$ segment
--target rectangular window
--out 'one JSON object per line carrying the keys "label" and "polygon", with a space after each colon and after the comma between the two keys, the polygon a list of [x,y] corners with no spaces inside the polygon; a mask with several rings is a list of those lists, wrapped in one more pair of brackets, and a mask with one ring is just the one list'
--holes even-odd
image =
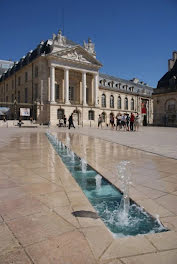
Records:
{"label": "rectangular window", "polygon": [[17,98],[19,104],[20,102],[20,98],[21,100],[20,95],[20,91],[18,91]]}
{"label": "rectangular window", "polygon": [[72,101],[74,100],[74,87],[69,87],[69,100]]}
{"label": "rectangular window", "polygon": [[34,100],[37,100],[38,98],[38,84],[35,84],[34,95]]}
{"label": "rectangular window", "polygon": [[25,82],[29,81],[28,80],[28,72],[25,72]]}
{"label": "rectangular window", "polygon": [[25,103],[29,102],[28,101],[28,90],[29,89],[25,88]]}
{"label": "rectangular window", "polygon": [[94,111],[92,110],[91,109],[88,113],[88,119],[90,120],[94,120]]}
{"label": "rectangular window", "polygon": [[59,99],[59,85],[57,84],[55,84],[55,98],[56,100]]}
{"label": "rectangular window", "polygon": [[88,91],[89,92],[88,88],[86,88],[86,103],[88,104],[89,95]]}
{"label": "rectangular window", "polygon": [[14,94],[12,94],[11,98],[11,102],[14,103]]}
{"label": "rectangular window", "polygon": [[8,92],[8,84],[6,84],[6,92]]}
{"label": "rectangular window", "polygon": [[6,102],[8,102],[8,96],[6,96]]}
{"label": "rectangular window", "polygon": [[18,77],[18,86],[22,85],[21,84],[21,79],[22,78]]}
{"label": "rectangular window", "polygon": [[38,66],[35,66],[35,72],[34,73],[35,77],[38,77]]}

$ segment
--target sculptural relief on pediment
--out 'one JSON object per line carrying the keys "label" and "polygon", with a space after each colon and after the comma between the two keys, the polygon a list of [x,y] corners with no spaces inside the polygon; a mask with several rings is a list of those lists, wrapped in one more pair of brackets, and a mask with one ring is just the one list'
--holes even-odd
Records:
{"label": "sculptural relief on pediment", "polygon": [[92,63],[86,59],[82,54],[78,54],[76,50],[73,51],[63,55],[61,55],[61,58],[72,60],[81,62]]}

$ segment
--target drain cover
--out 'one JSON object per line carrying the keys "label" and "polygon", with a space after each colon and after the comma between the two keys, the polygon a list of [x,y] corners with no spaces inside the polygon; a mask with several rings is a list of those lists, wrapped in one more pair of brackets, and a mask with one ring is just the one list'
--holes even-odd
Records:
{"label": "drain cover", "polygon": [[82,210],[78,211],[75,211],[71,213],[76,217],[85,217],[89,218],[98,219],[99,217],[97,213],[91,211],[87,211]]}

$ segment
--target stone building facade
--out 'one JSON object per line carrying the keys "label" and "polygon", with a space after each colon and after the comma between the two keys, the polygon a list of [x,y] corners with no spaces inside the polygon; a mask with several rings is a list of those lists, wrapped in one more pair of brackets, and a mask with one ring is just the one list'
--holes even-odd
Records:
{"label": "stone building facade", "polygon": [[57,35],[53,34],[53,38],[39,44],[36,49],[29,52],[17,62],[15,63],[13,67],[3,74],[0,80],[0,106],[6,106],[10,107],[10,118],[14,119],[18,119],[20,114],[20,108],[30,108],[31,116],[39,123],[50,123],[55,126],[64,115],[68,118],[71,113],[74,113],[75,124],[84,125],[96,126],[99,114],[102,114],[105,124],[109,124],[110,115],[114,115],[115,118],[118,113],[125,113],[138,112],[145,124],[147,123],[152,124],[153,120],[153,105],[152,94],[154,89],[136,79],[130,81],[99,73],[102,64],[96,58],[96,54],[94,45],[90,39],[81,46],[69,40],[59,31]]}
{"label": "stone building facade", "polygon": [[166,126],[177,126],[177,53],[175,50],[173,53],[173,58],[168,61],[168,71],[159,81],[156,89],[154,89],[153,97],[154,105],[154,123],[155,125]]}

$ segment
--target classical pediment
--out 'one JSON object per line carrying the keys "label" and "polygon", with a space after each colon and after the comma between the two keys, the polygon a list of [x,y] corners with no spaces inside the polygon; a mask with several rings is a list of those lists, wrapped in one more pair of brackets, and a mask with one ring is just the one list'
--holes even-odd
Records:
{"label": "classical pediment", "polygon": [[101,67],[103,65],[91,55],[84,49],[80,46],[76,46],[76,47],[71,48],[56,52],[50,55],[52,55],[56,57],[75,62],[77,62],[89,64],[93,64]]}

